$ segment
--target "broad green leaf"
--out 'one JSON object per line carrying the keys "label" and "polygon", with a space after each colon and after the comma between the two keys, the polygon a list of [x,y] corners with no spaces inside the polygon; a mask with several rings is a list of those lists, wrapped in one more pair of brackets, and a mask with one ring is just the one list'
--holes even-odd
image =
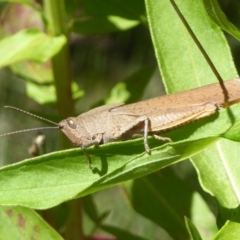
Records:
{"label": "broad green leaf", "polygon": [[[176,15],[169,1],[146,0],[149,23],[158,62],[168,92],[180,91],[197,86],[214,82],[218,82],[215,77],[187,32],[185,28]],[[200,180],[205,190],[215,196],[222,206],[230,208],[235,208],[239,203],[240,199],[238,196],[240,180],[235,172],[240,167],[238,163],[236,155],[240,144],[225,140],[221,140],[214,146],[209,147],[204,151],[192,158],[199,175]],[[227,43],[219,27],[213,23],[206,12],[202,1],[192,0],[176,1],[181,11],[184,15],[188,22],[224,79],[230,79],[236,77],[237,75]],[[223,223],[227,218],[227,213],[222,216]],[[220,116],[215,121],[225,121]],[[224,124],[219,126],[219,128],[226,128]],[[231,109],[230,114],[225,116],[230,119]],[[235,132],[235,136],[239,135],[239,132]],[[234,122],[228,125],[228,129]],[[207,132],[202,131],[203,136]],[[231,193],[232,197],[227,197]],[[238,118],[236,114],[234,119]],[[224,208],[220,212],[224,212]]]}
{"label": "broad green leaf", "polygon": [[122,31],[127,30],[136,26],[140,23],[139,21],[135,20],[130,20],[116,16],[108,16],[106,17],[96,17],[84,19],[80,19],[77,21],[75,21],[72,28],[73,32],[75,32],[83,34],[102,34],[109,33],[117,31]]}
{"label": "broad green leaf", "polygon": [[237,39],[240,40],[240,30],[234,25],[229,21],[224,13],[221,9],[217,0],[204,0],[204,3],[207,11],[212,20],[221,28],[233,36]]}
{"label": "broad green leaf", "polygon": [[[185,27],[179,18],[168,0],[164,0],[160,1],[156,0],[146,0],[147,12],[148,12],[149,24],[152,36],[156,56],[161,73],[168,93],[190,89],[199,86],[204,85],[218,81],[194,42],[189,35]],[[219,27],[212,22],[205,10],[202,1],[196,0],[188,0],[184,1],[176,1],[180,9],[189,23],[197,37],[200,41],[212,60],[216,67],[225,81],[226,80],[236,77],[237,75],[232,59],[227,42]]]}
{"label": "broad green leaf", "polygon": [[216,144],[215,148],[209,148],[194,158],[193,164],[196,166],[201,184],[205,191],[209,192],[213,196],[215,196],[219,203],[220,209],[219,224],[222,225],[225,221],[224,219],[232,219],[239,221],[239,215],[234,214],[236,209],[239,205],[240,197],[240,178],[238,169],[240,168],[238,149],[240,145],[238,142],[234,142],[227,140],[222,140],[217,143]]}
{"label": "broad green leaf", "polygon": [[238,240],[240,235],[240,224],[237,222],[227,221],[223,227],[222,227],[218,233],[214,238],[213,240]]}
{"label": "broad green leaf", "polygon": [[[200,151],[206,146],[215,142],[218,138],[210,138],[199,141],[182,142],[163,145],[152,150],[151,156],[145,153],[141,154],[143,147],[142,140],[125,142],[105,145],[98,148],[88,150],[93,162],[95,168],[93,172],[89,169],[85,155],[80,150],[75,149],[47,154],[41,157],[24,161],[10,166],[4,167],[0,170],[0,205],[21,205],[39,209],[43,209],[51,207],[73,198],[83,196],[131,179],[143,176],[173,163],[184,159]],[[150,141],[152,148],[160,143],[155,141]]]}
{"label": "broad green leaf", "polygon": [[202,240],[202,239],[197,229],[191,221],[186,216],[185,221],[189,234],[191,238],[191,240]]}
{"label": "broad green leaf", "polygon": [[[0,60],[0,67],[4,67],[20,61],[28,60],[32,60],[40,62],[45,62],[57,53],[62,47],[66,42],[66,38],[63,36],[55,37],[51,37],[36,29],[30,29],[24,30],[19,32],[12,36],[6,38],[0,41],[0,55],[2,56]],[[8,50],[11,49],[11,51]]]}
{"label": "broad green leaf", "polygon": [[1,238],[6,240],[23,239],[45,239],[62,240],[63,238],[51,227],[34,211],[27,208],[22,207],[10,206],[0,206],[0,219],[1,223],[0,228],[0,234]]}

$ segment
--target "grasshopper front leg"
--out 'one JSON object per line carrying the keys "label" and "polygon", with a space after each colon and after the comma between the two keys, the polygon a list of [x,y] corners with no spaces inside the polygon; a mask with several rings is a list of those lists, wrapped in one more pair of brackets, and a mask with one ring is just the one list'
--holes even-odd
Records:
{"label": "grasshopper front leg", "polygon": [[96,134],[98,135],[94,138],[96,139],[92,139],[85,142],[80,146],[82,150],[88,161],[89,167],[92,171],[93,170],[91,157],[89,155],[86,150],[86,148],[90,147],[91,146],[97,146],[101,143],[102,139],[102,134]]}

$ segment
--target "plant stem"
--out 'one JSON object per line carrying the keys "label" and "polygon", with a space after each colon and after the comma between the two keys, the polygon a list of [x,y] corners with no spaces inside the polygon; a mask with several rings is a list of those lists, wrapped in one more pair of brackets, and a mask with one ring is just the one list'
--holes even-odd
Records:
{"label": "plant stem", "polygon": [[[57,100],[57,109],[59,114],[62,118],[66,118],[73,115],[74,110],[73,103],[71,85],[72,80],[71,76],[68,41],[63,48],[53,57],[51,61],[55,87]],[[44,3],[44,10],[45,16],[47,23],[47,28],[48,34],[54,36],[65,35],[68,40],[68,35],[66,24],[65,9],[64,0],[45,0]],[[61,147],[64,149],[70,146],[70,142],[61,134]]]}
{"label": "plant stem", "polygon": [[[52,66],[57,99],[57,108],[60,116],[64,118],[71,116],[73,113],[73,103],[71,87],[71,75],[69,54],[69,50],[68,41],[63,47],[52,59]],[[64,0],[47,0],[44,2],[45,14],[47,22],[47,29],[49,34],[53,36],[65,35],[68,40],[68,34],[66,24],[65,9]]]}

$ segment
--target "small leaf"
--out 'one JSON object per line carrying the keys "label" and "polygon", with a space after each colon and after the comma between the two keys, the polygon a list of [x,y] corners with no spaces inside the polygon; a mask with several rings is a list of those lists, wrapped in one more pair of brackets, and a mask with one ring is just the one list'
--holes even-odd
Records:
{"label": "small leaf", "polygon": [[54,84],[46,85],[40,85],[33,82],[27,81],[26,86],[26,90],[28,97],[33,99],[37,102],[41,104],[54,103],[56,102],[56,96],[55,89],[53,85]]}
{"label": "small leaf", "polygon": [[214,22],[221,28],[228,33],[233,36],[237,39],[240,40],[240,30],[234,25],[229,21],[224,13],[221,9],[217,0],[204,0],[204,4],[209,15]]}
{"label": "small leaf", "polygon": [[139,21],[122,18],[118,16],[108,16],[106,17],[93,17],[85,19],[78,19],[80,20],[74,22],[72,29],[75,32],[83,34],[104,34],[113,32],[118,31],[122,31],[127,30],[136,26],[140,23]]}
{"label": "small leaf", "polygon": [[185,216],[185,221],[189,234],[191,238],[191,240],[202,240],[202,239],[197,229],[191,221],[186,217]]}
{"label": "small leaf", "polygon": [[222,135],[222,137],[224,137],[230,140],[236,141],[240,142],[240,135],[238,134],[240,131],[240,123],[239,119],[237,120],[236,121],[227,132]]}
{"label": "small leaf", "polygon": [[11,69],[16,75],[20,76],[24,79],[26,79],[30,80],[39,84],[48,84],[52,82],[53,82],[53,77],[52,72],[51,65],[50,61],[45,62],[43,63],[39,63],[31,61],[22,61],[11,65]]}
{"label": "small leaf", "polygon": [[118,28],[116,29],[122,30],[126,30],[136,26],[141,22],[134,20],[130,20],[117,16],[107,16],[107,19],[113,24]]}
{"label": "small leaf", "polygon": [[[0,41],[0,56],[2,56],[0,60],[0,68],[20,61],[28,60],[32,60],[41,62],[45,62],[57,53],[62,47],[66,42],[65,36],[54,37],[50,37],[40,31],[36,29],[27,29],[29,30],[24,30],[17,33]],[[8,50],[11,49],[11,51]]]}
{"label": "small leaf", "polygon": [[[45,85],[37,84],[33,82],[27,81],[26,85],[27,95],[31,98],[35,100],[37,102],[41,104],[45,104],[54,103],[56,102],[56,98],[55,87],[54,88],[53,84]],[[83,90],[79,89],[78,84],[77,86],[76,82],[72,82],[72,88],[73,96],[74,100],[76,100],[84,95],[84,94]]]}
{"label": "small leaf", "polygon": [[121,82],[117,84],[111,89],[110,96],[106,99],[105,103],[107,104],[118,103],[122,103],[126,102],[127,98],[128,100],[131,94],[127,90],[126,84],[125,82]]}
{"label": "small leaf", "polygon": [[198,192],[194,192],[193,197],[192,195],[191,209],[191,213],[190,218],[197,228],[197,230],[201,235],[204,240],[211,239],[212,239],[218,230],[216,223],[215,216],[209,208],[209,207],[202,197]]}
{"label": "small leaf", "polygon": [[[125,104],[136,102],[140,100],[141,100],[144,90],[146,86],[149,82],[153,74],[154,68],[146,67],[144,67],[129,76],[121,82],[115,85],[112,89],[110,95],[106,101],[105,100],[105,104],[114,103],[127,103]],[[137,87],[136,85],[136,81],[138,82]]]}

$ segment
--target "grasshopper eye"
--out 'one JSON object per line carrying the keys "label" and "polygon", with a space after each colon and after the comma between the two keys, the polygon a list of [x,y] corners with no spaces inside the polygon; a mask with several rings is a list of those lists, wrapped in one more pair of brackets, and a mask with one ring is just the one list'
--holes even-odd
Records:
{"label": "grasshopper eye", "polygon": [[67,122],[70,128],[75,129],[77,128],[77,126],[72,119],[68,119]]}

